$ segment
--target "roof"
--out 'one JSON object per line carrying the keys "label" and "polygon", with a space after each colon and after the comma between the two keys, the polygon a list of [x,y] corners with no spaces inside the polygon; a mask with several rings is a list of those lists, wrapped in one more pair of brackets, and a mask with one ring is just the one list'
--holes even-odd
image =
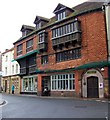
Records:
{"label": "roof", "polygon": [[83,14],[94,10],[102,9],[102,7],[104,3],[105,2],[85,2],[83,3],[78,5],[72,8],[76,11],[74,12],[78,14],[77,15]]}
{"label": "roof", "polygon": [[14,47],[10,48],[12,49],[6,49],[5,52],[1,53],[4,54],[14,50]]}
{"label": "roof", "polygon": [[35,30],[35,27],[27,25],[22,25],[21,30],[22,31],[27,29],[31,30]]}
{"label": "roof", "polygon": [[[102,5],[103,7],[104,2],[85,2],[83,3],[78,5],[72,8],[74,11],[72,14],[69,14],[71,15],[62,20],[63,21],[64,20],[66,20],[72,17],[75,17],[80,15],[85,14],[89,12],[92,12],[98,10],[102,10]],[[32,32],[26,36],[24,37],[22,37],[15,42],[12,44],[14,44],[34,34],[35,34],[35,33],[40,31],[41,30],[46,29],[46,28],[56,24],[62,21],[57,21],[56,20],[55,16],[51,18],[50,17],[49,22],[46,22],[48,23],[41,28]],[[44,17],[42,17],[38,16],[36,17],[40,17],[41,20],[41,18],[44,19]],[[56,8],[57,10],[58,5]]]}
{"label": "roof", "polygon": [[34,23],[35,23],[40,20],[46,21],[49,22],[49,19],[41,16],[36,16]]}
{"label": "roof", "polygon": [[68,7],[64,5],[59,3],[53,12],[54,13],[58,12],[64,9],[68,9],[72,11],[75,11],[73,9]]}

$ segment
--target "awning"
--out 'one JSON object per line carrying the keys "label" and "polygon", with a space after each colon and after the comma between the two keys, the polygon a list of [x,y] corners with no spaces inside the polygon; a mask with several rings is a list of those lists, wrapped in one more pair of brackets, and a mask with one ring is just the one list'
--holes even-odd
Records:
{"label": "awning", "polygon": [[39,53],[39,51],[38,50],[34,50],[34,51],[28,53],[22,56],[18,57],[19,58],[12,60],[14,61],[18,61],[16,60],[22,59],[35,53]]}
{"label": "awning", "polygon": [[61,69],[54,70],[50,69],[52,70],[38,70],[37,68],[36,72],[37,74],[41,74],[48,73],[46,74],[50,73],[63,72],[71,72],[77,70],[85,69],[94,68],[100,68],[110,66],[110,60],[109,62],[107,61],[102,61],[98,62],[93,62],[81,65],[81,66],[76,67],[72,68],[63,69],[59,70]]}
{"label": "awning", "polygon": [[100,68],[110,66],[110,61],[101,61],[97,62],[93,62],[85,64],[82,65],[75,68],[73,69],[78,70],[82,69],[95,68]]}

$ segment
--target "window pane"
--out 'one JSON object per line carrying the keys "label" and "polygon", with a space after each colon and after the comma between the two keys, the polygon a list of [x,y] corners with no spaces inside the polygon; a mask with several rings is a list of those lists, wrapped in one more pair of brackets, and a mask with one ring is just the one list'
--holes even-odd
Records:
{"label": "window pane", "polygon": [[63,82],[63,89],[65,89],[65,80],[61,81]]}
{"label": "window pane", "polygon": [[41,64],[47,64],[48,62],[48,56],[46,55],[47,56],[42,56],[41,59]]}
{"label": "window pane", "polygon": [[73,59],[77,59],[81,57],[81,49],[79,48],[77,49],[69,50],[58,53],[56,53],[56,60],[57,62],[69,60]]}
{"label": "window pane", "polygon": [[68,89],[68,80],[66,80],[66,89]]}
{"label": "window pane", "polygon": [[74,74],[63,74],[59,75],[55,75],[51,77],[52,81],[52,89],[55,90],[71,90],[75,89],[75,84],[74,83],[75,81],[73,77],[74,77]]}

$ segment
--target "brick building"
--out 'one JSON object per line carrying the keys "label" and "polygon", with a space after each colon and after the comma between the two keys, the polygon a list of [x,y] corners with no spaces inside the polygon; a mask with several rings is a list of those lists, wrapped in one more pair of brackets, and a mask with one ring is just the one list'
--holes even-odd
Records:
{"label": "brick building", "polygon": [[36,26],[35,28],[30,26],[22,25],[21,31],[23,36],[18,40],[14,43],[15,59],[19,62],[20,66],[21,86],[21,93],[36,93],[39,95],[44,95],[44,89],[47,88],[50,93],[47,95],[56,96],[75,96],[79,97],[102,98],[108,95],[109,84],[108,81],[108,67],[109,63],[107,60],[107,56],[108,54],[107,49],[106,30],[105,13],[102,8],[103,4],[102,2],[86,2],[77,6],[70,8],[64,5],[60,4],[55,8],[54,12],[55,16],[49,19],[43,17],[37,16],[36,17],[34,22]]}

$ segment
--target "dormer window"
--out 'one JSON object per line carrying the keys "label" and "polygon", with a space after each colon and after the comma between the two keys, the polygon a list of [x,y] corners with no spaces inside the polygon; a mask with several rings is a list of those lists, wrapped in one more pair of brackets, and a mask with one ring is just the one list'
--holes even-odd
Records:
{"label": "dormer window", "polygon": [[22,25],[21,31],[22,33],[22,37],[26,36],[27,35],[33,31],[34,31],[35,28],[31,26],[27,25]]}
{"label": "dormer window", "polygon": [[63,12],[62,12],[58,14],[57,15],[57,20],[59,21],[65,18],[66,16],[66,14],[64,10]]}
{"label": "dormer window", "polygon": [[55,15],[56,13],[56,20],[59,21],[64,19],[73,12],[74,12],[74,10],[66,6],[59,3],[58,5],[53,12]]}
{"label": "dormer window", "polygon": [[41,27],[41,22],[36,24],[36,29],[40,29]]}
{"label": "dormer window", "polygon": [[36,25],[36,29],[39,29],[47,23],[49,22],[49,19],[39,16],[36,16],[34,23]]}

